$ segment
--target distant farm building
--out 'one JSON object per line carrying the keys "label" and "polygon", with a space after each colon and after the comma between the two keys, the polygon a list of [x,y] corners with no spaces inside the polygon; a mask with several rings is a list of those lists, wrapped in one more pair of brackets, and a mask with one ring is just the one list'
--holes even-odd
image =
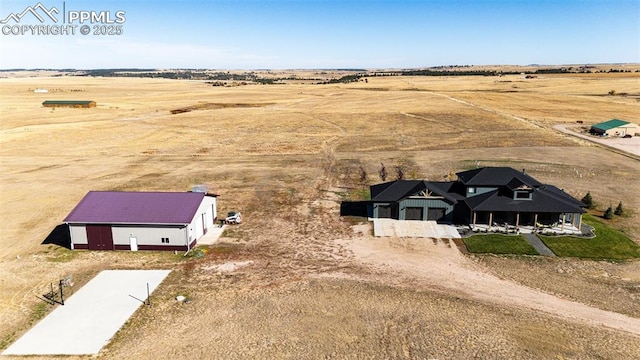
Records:
{"label": "distant farm building", "polygon": [[96,107],[96,101],[74,100],[46,100],[41,104],[45,107],[61,107],[84,108],[91,108]]}
{"label": "distant farm building", "polygon": [[33,90],[34,93],[48,93],[48,90],[43,88],[38,88]]}
{"label": "distant farm building", "polygon": [[196,245],[198,239],[214,226],[217,220],[217,206],[216,195],[199,192],[117,192],[90,191],[63,221],[69,226],[72,249],[104,250],[155,250],[188,251]]}
{"label": "distant farm building", "polygon": [[599,123],[591,126],[590,133],[597,135],[604,136],[624,136],[628,135],[633,136],[640,133],[640,127],[636,124],[621,120],[617,119],[614,119]]}

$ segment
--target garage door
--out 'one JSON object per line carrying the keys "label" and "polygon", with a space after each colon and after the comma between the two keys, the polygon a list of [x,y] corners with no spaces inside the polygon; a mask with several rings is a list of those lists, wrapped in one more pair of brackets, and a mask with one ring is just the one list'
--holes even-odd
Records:
{"label": "garage door", "polygon": [[391,218],[391,207],[390,205],[382,206],[384,205],[379,205],[378,208],[378,218]]}
{"label": "garage door", "polygon": [[114,250],[114,247],[112,233],[110,225],[86,225],[86,230],[89,250]]}
{"label": "garage door", "polygon": [[407,207],[405,211],[405,219],[408,220],[423,220],[423,210],[425,210],[421,207]]}
{"label": "garage door", "polygon": [[443,219],[445,215],[445,209],[443,208],[428,208],[427,220],[432,220],[437,221]]}

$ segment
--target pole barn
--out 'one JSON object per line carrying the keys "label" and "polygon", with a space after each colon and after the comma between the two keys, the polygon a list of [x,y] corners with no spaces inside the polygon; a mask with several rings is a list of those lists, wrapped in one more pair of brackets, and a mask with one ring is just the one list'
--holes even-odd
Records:
{"label": "pole barn", "polygon": [[46,100],[41,104],[45,107],[61,107],[84,108],[91,108],[96,107],[96,101],[80,100]]}
{"label": "pole barn", "polygon": [[117,192],[89,191],[63,221],[69,226],[72,249],[105,250],[154,250],[189,251],[197,244],[197,240],[205,234],[217,222],[217,195],[200,192]]}

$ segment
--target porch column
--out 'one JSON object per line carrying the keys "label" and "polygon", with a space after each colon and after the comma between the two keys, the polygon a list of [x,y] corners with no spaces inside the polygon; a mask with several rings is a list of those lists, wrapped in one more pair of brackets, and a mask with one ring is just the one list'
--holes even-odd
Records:
{"label": "porch column", "polygon": [[493,222],[492,221],[492,212],[490,212],[489,215],[489,227],[491,227]]}
{"label": "porch column", "polygon": [[581,232],[582,217],[582,214],[578,214],[578,228]]}
{"label": "porch column", "polygon": [[519,225],[519,221],[520,215],[518,211],[516,214],[516,220],[515,227],[517,228]]}
{"label": "porch column", "polygon": [[564,213],[562,213],[562,218],[561,231],[564,231],[565,222],[566,214]]}
{"label": "porch column", "polygon": [[476,224],[476,213],[475,211],[471,212],[473,213],[473,220],[472,222],[474,228]]}
{"label": "porch column", "polygon": [[536,212],[534,215],[534,229],[537,229],[538,218],[538,214]]}

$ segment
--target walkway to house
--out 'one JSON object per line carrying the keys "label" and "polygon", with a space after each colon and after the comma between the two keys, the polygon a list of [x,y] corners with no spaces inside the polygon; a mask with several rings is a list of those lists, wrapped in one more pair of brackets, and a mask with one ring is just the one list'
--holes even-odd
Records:
{"label": "walkway to house", "polygon": [[460,238],[460,235],[454,226],[438,224],[434,221],[406,220],[400,220],[381,218],[377,219],[373,219],[374,227],[374,235],[380,237],[406,237],[441,238],[451,239]]}
{"label": "walkway to house", "polygon": [[229,225],[224,225],[220,228],[217,224],[207,230],[207,233],[200,238],[197,242],[197,245],[213,245],[223,233],[226,226],[228,226]]}
{"label": "walkway to house", "polygon": [[525,240],[531,245],[535,248],[535,249],[540,255],[549,256],[556,256],[535,234],[531,233],[523,233],[522,235]]}

